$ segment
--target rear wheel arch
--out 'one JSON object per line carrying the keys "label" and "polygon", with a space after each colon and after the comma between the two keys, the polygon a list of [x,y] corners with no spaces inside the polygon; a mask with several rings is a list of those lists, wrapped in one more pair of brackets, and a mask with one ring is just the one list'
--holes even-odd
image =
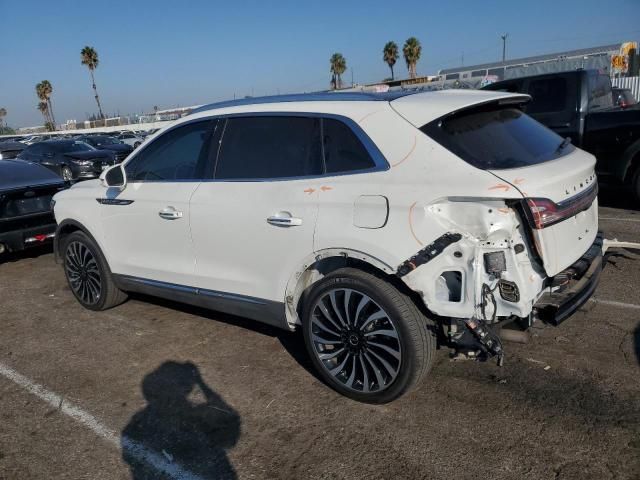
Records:
{"label": "rear wheel arch", "polygon": [[379,259],[363,252],[346,249],[328,249],[323,251],[315,253],[310,261],[305,263],[293,274],[288,283],[285,295],[286,318],[290,328],[294,329],[301,324],[301,316],[305,300],[315,284],[331,273],[344,268],[351,268],[371,274],[385,281],[410,298],[423,313],[431,315],[419,294],[408,287],[395,273],[395,269]]}

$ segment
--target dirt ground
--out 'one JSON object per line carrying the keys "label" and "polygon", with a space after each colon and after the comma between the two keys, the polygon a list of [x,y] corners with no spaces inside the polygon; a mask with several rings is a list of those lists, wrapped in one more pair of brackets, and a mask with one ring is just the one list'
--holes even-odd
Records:
{"label": "dirt ground", "polygon": [[[558,328],[537,324],[529,344],[506,343],[505,366],[450,361],[446,351],[440,351],[429,378],[417,391],[385,406],[368,406],[343,398],[322,384],[313,374],[299,335],[283,332],[243,319],[137,296],[109,312],[93,313],[81,308],[71,294],[49,250],[45,249],[0,260],[0,371],[0,479],[36,479],[257,478],[352,479],[356,478],[629,479],[640,477],[640,262],[616,258],[605,270],[594,300]],[[640,212],[614,202],[614,193],[600,210],[601,226],[608,238],[640,242]],[[182,468],[178,473],[162,475],[120,446],[133,441],[165,462]]]}

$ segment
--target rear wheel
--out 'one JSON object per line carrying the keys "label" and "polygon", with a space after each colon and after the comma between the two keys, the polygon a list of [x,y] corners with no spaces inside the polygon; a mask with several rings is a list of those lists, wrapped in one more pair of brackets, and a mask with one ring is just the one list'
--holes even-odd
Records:
{"label": "rear wheel", "polygon": [[75,231],[65,238],[63,247],[64,265],[65,274],[70,288],[79,303],[88,309],[99,311],[113,307],[127,300],[127,295],[116,287],[106,261],[99,248],[91,238],[81,231]]}
{"label": "rear wheel", "polygon": [[356,400],[369,403],[386,403],[400,396],[418,385],[430,368],[436,347],[436,339],[432,321],[422,313],[411,299],[381,278],[356,269],[346,268],[330,274],[314,286],[307,299],[304,310],[303,329],[306,346],[314,364],[321,376],[329,385],[340,393]]}

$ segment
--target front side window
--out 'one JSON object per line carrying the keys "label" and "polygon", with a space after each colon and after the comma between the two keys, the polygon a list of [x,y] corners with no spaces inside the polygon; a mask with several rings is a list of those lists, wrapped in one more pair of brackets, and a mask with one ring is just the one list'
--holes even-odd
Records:
{"label": "front side window", "polygon": [[319,118],[276,116],[259,116],[257,117],[240,117],[228,119],[224,131],[215,171],[215,179],[272,179],[322,175],[322,155],[320,143],[320,122]]}
{"label": "front side window", "polygon": [[375,164],[369,153],[363,144],[353,131],[344,123],[338,120],[329,118],[323,119],[323,143],[326,169],[326,173],[340,173],[353,171],[364,170],[375,167]]}
{"label": "front side window", "polygon": [[170,130],[150,143],[125,166],[128,181],[160,181],[183,180],[195,180],[203,178],[209,149],[208,140],[210,133],[211,121],[203,121],[189,124]]}
{"label": "front side window", "polygon": [[462,159],[475,167],[486,170],[515,168],[538,164],[558,158],[574,150],[572,144],[565,144],[561,137],[518,109],[514,108],[499,108],[488,106],[460,112],[447,118],[435,120],[423,126],[421,131]]}

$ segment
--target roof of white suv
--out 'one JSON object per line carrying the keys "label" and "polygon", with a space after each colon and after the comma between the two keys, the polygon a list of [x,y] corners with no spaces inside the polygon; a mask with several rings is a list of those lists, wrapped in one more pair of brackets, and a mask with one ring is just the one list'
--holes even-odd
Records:
{"label": "roof of white suv", "polygon": [[472,106],[494,101],[517,104],[526,102],[530,100],[529,95],[481,90],[452,90],[424,91],[396,91],[383,93],[365,92],[323,92],[255,97],[219,102],[205,105],[193,111],[188,115],[226,108],[244,106],[287,103],[300,102],[387,102],[392,104],[393,108],[409,122],[419,127],[444,115]]}

